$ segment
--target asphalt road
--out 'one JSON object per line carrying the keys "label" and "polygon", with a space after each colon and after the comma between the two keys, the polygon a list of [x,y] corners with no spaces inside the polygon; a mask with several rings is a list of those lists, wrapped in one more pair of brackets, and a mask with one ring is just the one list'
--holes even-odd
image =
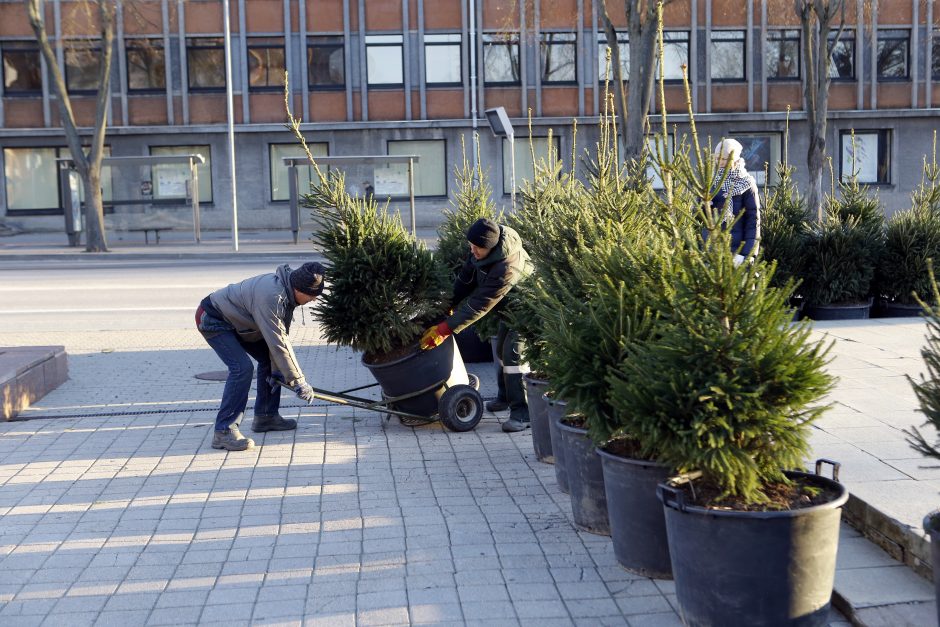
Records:
{"label": "asphalt road", "polygon": [[273,271],[276,263],[261,261],[189,260],[119,261],[115,262],[91,260],[79,262],[8,262],[0,266],[0,331],[13,331],[26,328],[36,331],[62,330],[64,324],[72,331],[135,329],[176,329],[191,326],[193,313],[199,301],[211,291],[251,276]]}

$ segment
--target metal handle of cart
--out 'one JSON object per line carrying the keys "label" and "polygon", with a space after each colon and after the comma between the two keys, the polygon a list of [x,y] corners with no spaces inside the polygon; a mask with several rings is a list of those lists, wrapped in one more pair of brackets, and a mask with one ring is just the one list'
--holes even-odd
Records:
{"label": "metal handle of cart", "polygon": [[[384,398],[378,401],[349,395],[349,392],[378,387],[379,384],[372,384],[338,392],[334,392],[312,387],[314,399],[366,410],[382,412],[414,420],[419,420],[425,422],[433,422],[435,418],[398,410],[391,406],[395,403],[412,398],[446,385],[446,381],[440,381],[426,388],[401,396]],[[294,390],[282,380],[269,376],[268,381],[273,388],[278,385],[292,391]]]}

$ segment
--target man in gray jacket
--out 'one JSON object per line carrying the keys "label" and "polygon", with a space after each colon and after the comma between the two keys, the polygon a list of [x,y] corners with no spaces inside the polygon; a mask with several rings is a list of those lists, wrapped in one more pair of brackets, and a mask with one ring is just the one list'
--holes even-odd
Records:
{"label": "man in gray jacket", "polygon": [[296,420],[283,418],[279,413],[280,386],[271,387],[267,379],[273,375],[280,378],[303,400],[310,402],[313,398],[313,390],[306,382],[288,337],[294,309],[315,300],[324,288],[324,266],[310,261],[294,271],[286,264],[277,268],[275,272],[256,276],[218,290],[203,299],[196,311],[196,327],[229,369],[211,447],[233,451],[245,450],[254,446],[253,440],[242,435],[238,428],[246,408],[254,370],[249,356],[257,360],[257,389],[252,430],[258,432],[296,429]]}

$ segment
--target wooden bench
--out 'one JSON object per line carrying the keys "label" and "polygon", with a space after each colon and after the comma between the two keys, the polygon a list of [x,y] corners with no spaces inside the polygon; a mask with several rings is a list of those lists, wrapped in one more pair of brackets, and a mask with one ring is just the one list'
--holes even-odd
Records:
{"label": "wooden bench", "polygon": [[160,232],[165,231],[172,230],[172,227],[154,227],[143,227],[129,228],[128,231],[135,232],[143,232],[145,237],[145,245],[149,245],[149,232],[153,232],[155,237],[155,244],[160,244]]}

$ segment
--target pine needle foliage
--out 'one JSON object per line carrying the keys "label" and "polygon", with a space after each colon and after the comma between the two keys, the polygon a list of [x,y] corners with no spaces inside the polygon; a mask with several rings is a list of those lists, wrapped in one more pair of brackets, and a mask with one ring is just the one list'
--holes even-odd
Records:
{"label": "pine needle foliage", "polygon": [[328,289],[317,300],[314,309],[320,321],[324,337],[329,342],[364,352],[367,358],[374,358],[413,345],[428,325],[442,318],[451,295],[451,280],[446,270],[426,247],[405,230],[399,214],[391,215],[387,206],[379,207],[373,197],[351,196],[346,189],[345,176],[339,171],[322,172],[310,152],[300,128],[301,120],[291,115],[287,82],[285,77],[285,106],[288,118],[287,126],[304,149],[317,177],[309,193],[302,196],[303,205],[311,209],[315,227],[313,239],[326,258]]}
{"label": "pine needle foliage", "polygon": [[905,304],[915,304],[915,294],[932,302],[933,292],[928,270],[928,262],[932,259],[940,259],[940,171],[935,152],[931,163],[924,160],[922,181],[912,193],[912,207],[894,214],[886,222],[884,249],[875,276],[875,292],[889,301]]}
{"label": "pine needle foliage", "polygon": [[437,257],[455,277],[469,255],[469,249],[466,233],[470,226],[479,219],[487,218],[499,223],[503,217],[497,211],[491,197],[492,190],[480,165],[479,154],[476,168],[467,160],[466,149],[462,138],[463,158],[461,165],[454,170],[457,188],[450,207],[442,211],[444,219],[437,230],[438,238]]}
{"label": "pine needle foliage", "polygon": [[[921,355],[927,367],[927,375],[921,374],[918,382],[908,375],[907,377],[920,404],[920,409],[927,419],[923,426],[931,426],[936,430],[940,430],[940,303],[940,294],[934,275],[932,262],[928,262],[928,278],[930,285],[930,304],[918,297],[918,302],[923,308],[927,324],[927,344],[921,350]],[[940,460],[940,439],[930,442],[918,428],[912,426],[910,430],[905,430],[908,442],[914,450],[926,457]]]}
{"label": "pine needle foliage", "polygon": [[766,202],[761,214],[761,228],[760,251],[763,259],[776,262],[776,270],[771,283],[776,287],[783,287],[792,279],[800,277],[803,258],[803,225],[807,218],[805,200],[799,194],[793,179],[795,168],[779,162],[776,168],[778,176],[778,185],[766,197]]}
{"label": "pine needle foliage", "polygon": [[[735,266],[730,255],[730,233],[718,227],[704,240],[692,229],[676,229],[674,251],[663,259],[664,270],[641,283],[642,297],[658,315],[649,340],[630,343],[620,366],[609,376],[613,405],[623,420],[622,431],[636,438],[647,454],[681,472],[701,470],[703,483],[718,490],[718,499],[733,497],[752,503],[765,503],[764,485],[787,482],[782,470],[801,466],[808,452],[808,427],[826,408],[816,405],[833,386],[833,378],[824,371],[828,349],[809,341],[810,328],[805,324],[791,325],[792,315],[786,307],[793,285],[781,289],[770,286],[772,267],[760,261]],[[716,224],[717,216],[703,218],[710,224]]]}

